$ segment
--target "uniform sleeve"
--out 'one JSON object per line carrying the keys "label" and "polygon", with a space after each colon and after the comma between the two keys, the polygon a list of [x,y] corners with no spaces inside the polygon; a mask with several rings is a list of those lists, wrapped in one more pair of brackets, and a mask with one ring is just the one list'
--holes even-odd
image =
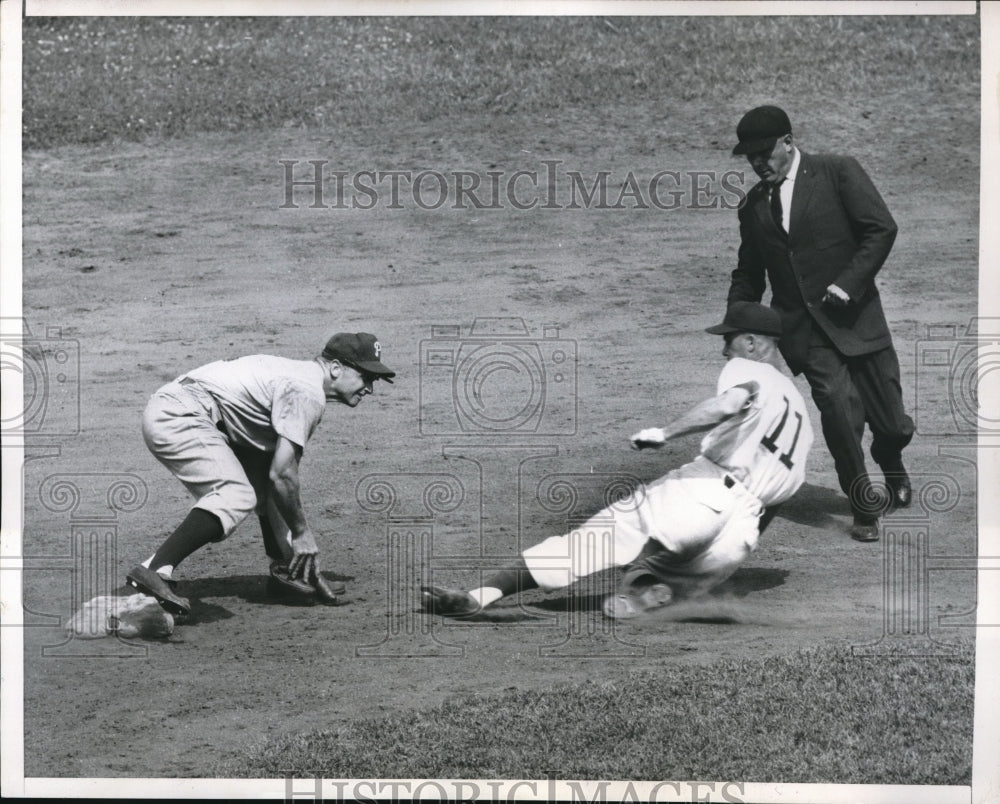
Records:
{"label": "uniform sleeve", "polygon": [[284,381],[276,384],[271,413],[271,424],[277,434],[304,448],[323,415],[325,405],[319,401],[309,387],[293,381]]}
{"label": "uniform sleeve", "polygon": [[751,394],[747,402],[747,406],[751,405],[757,396],[760,386],[757,378],[750,368],[749,362],[741,358],[735,358],[728,361],[720,374],[717,387],[717,395],[720,395],[731,388],[738,387],[744,388]]}

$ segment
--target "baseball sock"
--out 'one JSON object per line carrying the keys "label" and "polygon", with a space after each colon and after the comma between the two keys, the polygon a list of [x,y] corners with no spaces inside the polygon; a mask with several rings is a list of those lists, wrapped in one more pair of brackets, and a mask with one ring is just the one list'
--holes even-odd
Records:
{"label": "baseball sock", "polygon": [[478,601],[481,606],[486,606],[502,597],[536,588],[538,585],[524,561],[523,557],[519,557],[516,562],[487,579],[483,586],[470,591],[470,595]]}
{"label": "baseball sock", "polygon": [[[166,579],[171,579],[174,567],[169,564],[159,566],[155,571],[162,577]],[[141,563],[142,567],[150,568],[155,557],[155,553]]]}
{"label": "baseball sock", "polygon": [[185,519],[158,549],[149,563],[149,567],[157,571],[166,566],[175,567],[184,559],[208,543],[222,540],[224,533],[221,522],[216,515],[199,508],[192,508]]}

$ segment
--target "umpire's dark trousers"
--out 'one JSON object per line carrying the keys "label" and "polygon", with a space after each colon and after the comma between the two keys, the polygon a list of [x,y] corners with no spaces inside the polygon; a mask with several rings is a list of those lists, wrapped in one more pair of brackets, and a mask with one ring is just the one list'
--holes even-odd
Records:
{"label": "umpire's dark trousers", "polygon": [[841,354],[823,332],[813,324],[806,366],[803,370],[811,388],[813,399],[820,413],[823,435],[834,460],[840,486],[850,499],[853,514],[871,518],[873,500],[862,443],[866,421],[873,435],[871,456],[886,474],[903,470],[901,454],[912,438],[915,424],[905,412],[902,399],[898,358],[892,346],[864,355],[848,357]]}

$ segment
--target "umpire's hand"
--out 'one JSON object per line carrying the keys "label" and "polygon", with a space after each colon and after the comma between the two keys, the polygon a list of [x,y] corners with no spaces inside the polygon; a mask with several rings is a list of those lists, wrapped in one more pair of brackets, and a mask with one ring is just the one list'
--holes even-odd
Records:
{"label": "umpire's hand", "polygon": [[848,293],[835,284],[828,285],[828,287],[822,300],[823,303],[838,307],[842,307],[850,304],[851,299]]}

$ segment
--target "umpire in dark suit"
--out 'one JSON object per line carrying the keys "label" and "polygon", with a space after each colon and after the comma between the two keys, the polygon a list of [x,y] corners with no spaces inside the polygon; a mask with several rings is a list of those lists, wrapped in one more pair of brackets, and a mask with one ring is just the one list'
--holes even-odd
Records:
{"label": "umpire in dark suit", "polygon": [[[751,189],[739,210],[741,244],[727,302],[760,301],[768,283],[772,293],[771,305],[782,317],[784,334],[778,345],[793,374],[805,373],[819,412],[825,440],[833,457],[841,488],[848,495],[854,517],[850,535],[860,542],[879,539],[878,516],[888,505],[907,506],[912,496],[910,481],[902,462],[902,450],[911,440],[914,427],[902,404],[899,365],[874,279],[892,248],[898,229],[881,196],[857,161],[846,156],[804,154],[794,146],[788,115],[778,107],[764,106],[749,111],[738,123],[734,155],[744,154],[761,181]],[[866,421],[874,437],[870,453],[883,472],[892,500],[872,487],[866,468],[862,440]]]}

